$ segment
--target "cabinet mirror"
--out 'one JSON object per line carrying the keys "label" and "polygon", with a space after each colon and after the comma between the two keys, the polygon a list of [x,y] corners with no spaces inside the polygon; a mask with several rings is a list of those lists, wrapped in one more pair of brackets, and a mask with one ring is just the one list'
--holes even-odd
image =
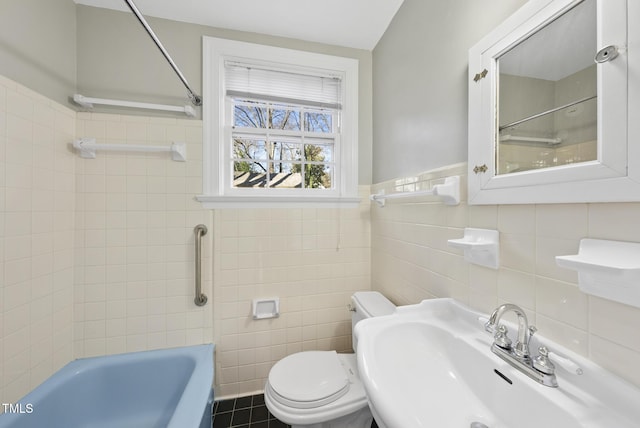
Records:
{"label": "cabinet mirror", "polygon": [[506,174],[534,169],[547,168],[574,163],[597,160],[597,70],[593,55],[596,48],[596,0],[586,0],[547,25],[497,58],[498,106],[498,126],[496,174]]}
{"label": "cabinet mirror", "polygon": [[628,137],[638,134],[638,126],[626,119],[637,104],[631,89],[639,84],[630,77],[638,62],[632,62],[627,48],[632,38],[637,38],[638,23],[627,19],[635,6],[623,0],[531,0],[469,51],[469,204],[579,202],[640,200],[640,172],[632,155],[638,152],[638,141]]}

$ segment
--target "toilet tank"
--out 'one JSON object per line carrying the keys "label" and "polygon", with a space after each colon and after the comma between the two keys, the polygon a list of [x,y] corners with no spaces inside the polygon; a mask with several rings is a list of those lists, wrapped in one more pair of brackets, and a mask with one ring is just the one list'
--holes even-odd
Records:
{"label": "toilet tank", "polygon": [[[351,297],[352,305],[352,333],[356,324],[363,319],[379,316],[389,315],[395,312],[396,306],[379,292],[373,291],[355,292]],[[357,338],[352,334],[352,342],[354,353],[357,348]]]}

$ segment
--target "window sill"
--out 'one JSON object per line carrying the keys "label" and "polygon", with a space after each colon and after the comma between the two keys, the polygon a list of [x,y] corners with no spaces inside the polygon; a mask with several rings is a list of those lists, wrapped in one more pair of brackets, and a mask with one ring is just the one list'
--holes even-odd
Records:
{"label": "window sill", "polygon": [[361,199],[357,197],[312,197],[294,196],[284,197],[280,196],[276,197],[272,196],[254,196],[250,197],[242,196],[224,196],[198,195],[195,199],[202,204],[203,208],[207,209],[242,208],[355,208],[359,206]]}

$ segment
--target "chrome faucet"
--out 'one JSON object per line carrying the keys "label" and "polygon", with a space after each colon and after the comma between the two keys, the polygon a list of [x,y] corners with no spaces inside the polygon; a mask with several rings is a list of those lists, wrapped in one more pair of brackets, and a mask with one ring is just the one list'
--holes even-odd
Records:
{"label": "chrome faucet", "polygon": [[[486,330],[494,335],[494,341],[491,347],[492,352],[493,352],[512,366],[543,385],[554,387],[558,386],[553,366],[547,358],[547,351],[545,347],[533,361],[530,356],[529,345],[530,338],[536,331],[535,326],[529,326],[526,315],[522,309],[516,305],[512,304],[503,304],[494,310],[485,326]],[[518,333],[516,343],[512,346],[511,341],[507,335],[507,328],[500,321],[504,314],[512,310],[518,316]]]}
{"label": "chrome faucet", "polygon": [[[526,315],[521,308],[513,304],[503,304],[496,309],[491,315],[489,320],[485,325],[485,329],[489,332],[494,333],[503,315],[509,311],[513,311],[518,316],[518,334],[516,344],[512,348],[516,357],[525,360],[530,358],[529,345],[530,336],[535,332],[535,327],[529,327]],[[504,332],[498,330],[497,336],[499,336],[499,344],[506,343],[502,341],[506,335],[506,327],[504,327]],[[510,341],[507,342],[510,346]]]}

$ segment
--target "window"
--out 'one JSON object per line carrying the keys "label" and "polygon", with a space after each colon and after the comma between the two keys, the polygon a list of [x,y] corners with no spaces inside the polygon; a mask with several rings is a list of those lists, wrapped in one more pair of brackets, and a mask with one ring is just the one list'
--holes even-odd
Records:
{"label": "window", "polygon": [[315,204],[357,204],[357,60],[213,38],[204,38],[204,99],[203,114],[204,136],[204,194],[198,197],[205,207],[277,206]]}

